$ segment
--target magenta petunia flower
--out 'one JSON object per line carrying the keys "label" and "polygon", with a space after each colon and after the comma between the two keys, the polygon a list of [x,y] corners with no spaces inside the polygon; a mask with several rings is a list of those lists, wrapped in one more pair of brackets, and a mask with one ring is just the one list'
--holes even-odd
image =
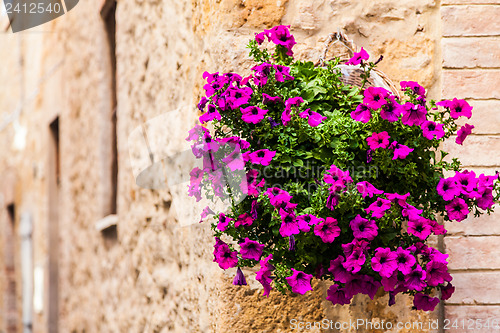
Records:
{"label": "magenta petunia flower", "polygon": [[288,192],[277,187],[271,187],[273,188],[269,188],[266,190],[266,194],[270,201],[271,205],[275,206],[276,207],[280,206],[284,202],[289,202],[293,198]]}
{"label": "magenta petunia flower", "polygon": [[260,261],[260,268],[258,272],[257,270],[256,276],[256,280],[260,282],[262,285],[264,289],[264,291],[263,295],[268,297],[271,290],[272,289],[270,284],[272,280],[271,274],[274,267],[268,262],[273,259],[272,258],[272,254],[269,255],[269,256],[261,260]]}
{"label": "magenta petunia flower", "polygon": [[309,274],[307,274],[301,271],[296,270],[292,267],[291,269],[293,273],[290,277],[286,277],[286,279],[288,283],[292,288],[292,292],[304,295],[307,291],[313,290],[311,286],[310,281],[311,280],[313,276]]}
{"label": "magenta petunia flower", "polygon": [[367,196],[371,198],[375,195],[383,194],[385,192],[384,191],[376,189],[372,184],[366,181],[361,181],[363,182],[358,182],[356,185],[357,191],[361,194],[363,198],[366,198]]}
{"label": "magenta petunia flower", "polygon": [[199,217],[201,217],[199,223],[202,223],[205,218],[209,216],[207,215],[213,215],[216,213],[211,210],[209,206],[206,206],[203,210]]}
{"label": "magenta petunia flower", "polygon": [[285,101],[285,108],[290,109],[293,107],[297,107],[298,108],[304,101],[302,97],[292,97],[294,98],[290,98]]}
{"label": "magenta petunia flower", "polygon": [[389,278],[393,275],[394,271],[397,269],[396,254],[388,248],[380,248],[380,247],[375,250],[375,256],[371,259],[372,267],[373,271],[379,272],[380,276],[384,277]]}
{"label": "magenta petunia flower", "polygon": [[363,287],[361,293],[369,296],[372,301],[381,285],[380,281],[376,281],[373,277],[368,275],[364,275],[363,278],[364,282]]}
{"label": "magenta petunia flower", "polygon": [[471,134],[473,128],[474,130],[475,126],[467,124],[466,124],[460,128],[457,133],[456,142],[457,144],[462,145],[467,136]]}
{"label": "magenta petunia flower", "polygon": [[235,277],[233,281],[233,285],[247,285],[247,283],[244,275],[240,267],[238,267],[237,270]]}
{"label": "magenta petunia flower", "polygon": [[226,100],[228,105],[233,109],[236,109],[246,104],[250,101],[253,91],[250,87],[244,87],[238,88],[234,87],[230,87],[224,92],[223,96]]}
{"label": "magenta petunia flower", "polygon": [[412,81],[402,81],[400,82],[401,90],[403,91],[407,90],[407,87],[413,93],[417,95],[425,97],[426,92],[424,88],[416,82]]}
{"label": "magenta petunia flower", "polygon": [[351,277],[351,273],[344,268],[343,263],[346,259],[342,256],[338,256],[335,260],[331,260],[330,262],[330,266],[327,270],[332,273],[334,281],[337,281],[341,283],[346,283]]}
{"label": "magenta petunia flower", "polygon": [[297,218],[299,225],[299,229],[303,232],[309,232],[311,226],[315,225],[324,221],[324,219],[316,217],[316,216],[309,214],[305,214],[303,215],[297,216]]}
{"label": "magenta petunia flower", "polygon": [[407,231],[408,233],[417,237],[423,241],[424,240],[432,233],[433,228],[431,224],[429,222],[430,220],[423,218],[419,218],[421,219],[412,220],[408,221],[408,227]]}
{"label": "magenta petunia flower", "polygon": [[480,197],[477,198],[477,204],[481,209],[486,210],[492,207],[495,203],[493,196],[493,193],[491,189],[488,189],[483,192]]}
{"label": "magenta petunia flower", "polygon": [[378,234],[378,228],[375,221],[363,218],[358,214],[354,219],[350,221],[350,226],[353,231],[353,234],[356,239],[364,238],[370,241],[374,239]]}
{"label": "magenta petunia flower", "polygon": [[203,111],[205,107],[209,100],[204,96],[200,99],[200,100],[198,104],[197,103],[197,108],[201,111]]}
{"label": "magenta petunia flower", "polygon": [[411,290],[422,291],[427,285],[425,281],[426,277],[426,272],[424,271],[423,270],[421,266],[417,264],[416,267],[407,274],[405,274],[405,286],[409,289]]}
{"label": "magenta petunia flower", "polygon": [[268,63],[262,63],[262,64],[252,67],[252,70],[256,72],[253,76],[254,83],[258,86],[263,86],[267,84],[268,78],[271,73],[271,71],[273,67],[274,66]]}
{"label": "magenta petunia flower", "polygon": [[363,60],[367,60],[369,59],[369,55],[367,51],[362,48],[361,49],[359,52],[354,52],[352,57],[344,64],[349,65],[359,65]]}
{"label": "magenta petunia flower", "polygon": [[298,218],[297,220],[294,212],[286,212],[285,210],[281,209],[280,210],[280,214],[282,222],[279,231],[282,237],[288,237],[295,234],[299,234],[300,232]]}
{"label": "magenta petunia flower", "polygon": [[384,131],[379,133],[373,132],[372,136],[368,137],[366,140],[369,146],[372,150],[374,150],[378,148],[387,148],[389,145],[389,139],[390,137],[386,131]]}
{"label": "magenta petunia flower", "polygon": [[217,225],[217,229],[221,231],[225,231],[227,228],[230,222],[234,220],[232,219],[227,217],[224,213],[220,213],[219,216],[219,221]]}
{"label": "magenta petunia flower", "polygon": [[396,287],[400,281],[399,282],[397,270],[396,269],[390,277],[382,277],[381,282],[382,286],[386,292],[393,291],[395,291]]}
{"label": "magenta petunia flower", "polygon": [[340,169],[335,165],[331,165],[331,166],[326,172],[324,176],[324,181],[329,184],[333,184],[330,188],[330,192],[339,192],[341,188],[345,188],[347,183],[352,183],[353,181],[348,170],[344,171]]}
{"label": "magenta petunia flower", "polygon": [[389,90],[388,92],[385,88],[379,87],[369,87],[364,91],[364,95],[363,104],[364,104],[373,110],[375,110],[379,109],[386,104],[387,104],[387,102],[385,98],[389,96]]}
{"label": "magenta petunia flower", "polygon": [[468,103],[467,101],[455,98],[452,100],[446,100],[436,103],[436,105],[445,107],[445,108],[449,109],[450,113],[450,115],[453,119],[457,119],[462,116],[466,117],[470,119],[472,115],[472,108]]}
{"label": "magenta petunia flower", "polygon": [[252,225],[253,221],[252,217],[247,213],[242,213],[244,214],[239,215],[234,225],[237,228],[241,226],[248,226]]}
{"label": "magenta petunia flower", "polygon": [[476,187],[478,183],[478,179],[476,177],[475,173],[472,171],[467,171],[467,170],[463,172],[456,172],[454,178],[457,184],[461,189],[461,193],[466,195],[471,192],[473,192]]}
{"label": "magenta petunia flower", "polygon": [[410,195],[410,193],[404,194],[406,195],[401,195],[397,193],[385,193],[386,197],[392,202],[396,202],[401,206],[402,206],[406,205],[406,201],[407,199]]}
{"label": "magenta petunia flower", "polygon": [[364,252],[363,249],[358,247],[358,248],[353,249],[353,251],[346,257],[346,261],[342,263],[342,265],[345,269],[353,274],[359,272],[366,261],[366,257]]}
{"label": "magenta petunia flower", "polygon": [[242,259],[260,260],[265,245],[259,243],[259,242],[251,240],[247,237],[243,243],[240,243],[240,254]]}
{"label": "magenta petunia flower", "polygon": [[419,104],[415,105],[410,102],[408,102],[403,105],[403,115],[401,120],[404,125],[413,126],[420,126],[426,119],[427,111],[425,107]]}
{"label": "magenta petunia flower", "polygon": [[263,102],[262,103],[266,105],[274,104],[278,104],[283,102],[282,101],[281,97],[277,96],[273,97],[265,93],[262,94],[263,98]]}
{"label": "magenta petunia flower", "polygon": [[302,118],[308,119],[308,124],[312,127],[316,127],[320,125],[323,121],[327,119],[327,117],[325,117],[318,113],[310,110],[311,109],[308,109],[298,114]]}
{"label": "magenta petunia flower", "polygon": [[455,287],[450,283],[443,287],[441,287],[441,299],[443,300],[447,300],[451,297],[455,290]]}
{"label": "magenta petunia flower", "polygon": [[401,116],[403,110],[403,106],[399,104],[394,96],[388,96],[388,98],[386,98],[387,102],[382,108],[380,114],[382,119],[384,119],[390,122],[394,122],[398,121],[400,116]]}
{"label": "magenta petunia flower", "polygon": [[317,237],[318,235],[324,243],[332,243],[340,234],[341,229],[339,228],[337,224],[337,220],[331,217],[327,217],[324,222],[315,225],[314,229],[314,233]]}
{"label": "magenta petunia flower", "polygon": [[426,121],[422,123],[421,127],[423,132],[423,136],[429,140],[438,139],[438,140],[444,137],[445,133],[443,128],[444,124],[438,124],[432,121]]}
{"label": "magenta petunia flower", "polygon": [[435,307],[439,304],[439,298],[435,297],[431,297],[427,294],[417,293],[414,297],[413,303],[416,309],[419,310],[430,311],[434,311]]}
{"label": "magenta petunia flower", "polygon": [[371,216],[374,218],[382,218],[385,214],[385,212],[391,208],[391,201],[386,199],[380,198],[376,198],[378,199],[374,202],[367,208],[365,210],[366,214],[371,212]]}
{"label": "magenta petunia flower", "polygon": [[412,267],[415,265],[416,261],[415,256],[411,255],[410,251],[404,249],[400,247],[396,250],[396,259],[398,267],[397,267],[399,271],[401,271],[404,275],[408,275],[412,270]]}
{"label": "magenta petunia flower", "polygon": [[271,29],[265,31],[267,36],[270,41],[277,45],[281,45],[287,49],[286,55],[293,56],[293,52],[292,49],[296,42],[293,36],[289,31],[290,26],[279,25],[281,26],[276,26]]}
{"label": "magenta petunia flower", "polygon": [[460,195],[461,191],[461,189],[458,185],[455,178],[451,177],[452,178],[441,178],[437,186],[437,193],[443,197],[443,200],[447,201],[451,201],[454,197]]}
{"label": "magenta petunia flower", "polygon": [[214,251],[215,258],[214,262],[217,262],[220,268],[225,270],[237,266],[238,260],[237,255],[237,251],[231,251],[231,250],[227,244],[223,243],[217,246],[215,253]]}
{"label": "magenta petunia flower", "polygon": [[350,304],[351,300],[351,298],[346,295],[344,289],[335,284],[332,284],[327,291],[327,295],[326,300],[327,300],[331,301],[333,305],[337,304],[344,305]]}
{"label": "magenta petunia flower", "polygon": [[426,266],[426,276],[427,282],[429,286],[437,286],[446,282],[450,282],[452,279],[451,275],[449,274],[447,265],[444,262],[431,260]]}
{"label": "magenta petunia flower", "polygon": [[274,65],[275,71],[275,78],[277,82],[283,82],[287,80],[294,80],[294,76],[293,78],[290,74],[290,67],[285,66],[281,65]]}
{"label": "magenta petunia flower", "polygon": [[450,220],[455,220],[460,222],[466,218],[469,212],[469,209],[467,203],[461,198],[456,197],[449,203],[445,206],[448,216]]}
{"label": "magenta petunia flower", "polygon": [[256,41],[258,45],[261,45],[265,40],[265,36],[266,38],[267,34],[266,32],[262,32],[260,33],[255,33],[255,41]]}
{"label": "magenta petunia flower", "polygon": [[289,236],[289,251],[295,251],[295,245],[296,243],[294,235],[290,235],[292,236]]}
{"label": "magenta petunia flower", "polygon": [[397,143],[397,141],[394,141],[391,145],[395,146],[394,151],[394,155],[392,159],[392,160],[401,159],[405,159],[414,149],[404,145]]}
{"label": "magenta petunia flower", "polygon": [[363,104],[359,104],[354,111],[351,112],[351,118],[357,121],[364,122],[362,123],[367,123],[371,118],[371,110],[368,105]]}
{"label": "magenta petunia flower", "polygon": [[251,123],[256,124],[263,120],[268,110],[263,110],[256,106],[249,106],[245,108],[241,108],[242,115],[241,119],[247,123]]}
{"label": "magenta petunia flower", "polygon": [[271,151],[267,149],[263,149],[252,152],[247,152],[243,154],[244,158],[247,157],[250,162],[254,164],[260,164],[264,166],[268,166],[276,154],[276,151]]}

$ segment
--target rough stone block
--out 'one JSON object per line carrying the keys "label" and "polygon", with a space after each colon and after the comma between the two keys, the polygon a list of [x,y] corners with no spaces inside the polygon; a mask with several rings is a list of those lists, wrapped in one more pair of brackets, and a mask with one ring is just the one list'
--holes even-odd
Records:
{"label": "rough stone block", "polygon": [[464,98],[487,99],[495,98],[496,99],[500,99],[500,70],[443,70],[443,89],[442,93],[444,98]]}
{"label": "rough stone block", "polygon": [[449,160],[453,157],[458,157],[464,166],[478,166],[495,167],[499,165],[498,156],[500,156],[500,137],[494,136],[481,136],[469,135],[461,145],[456,144],[455,137],[452,137],[443,143],[443,150],[450,153],[445,159]]}
{"label": "rough stone block", "polygon": [[452,273],[453,278],[452,282],[456,289],[454,293],[447,303],[452,304],[468,304],[466,305],[475,304],[498,304],[498,295],[500,295],[500,271],[482,271],[478,272],[458,272]]}
{"label": "rough stone block", "polygon": [[490,332],[500,330],[500,306],[461,306],[447,305],[444,310],[445,316],[445,320],[443,324],[444,331],[451,333],[460,332]]}
{"label": "rough stone block", "polygon": [[448,230],[448,235],[500,235],[500,210],[497,209],[497,212],[493,213],[490,215],[484,215],[478,218],[475,218],[472,216],[461,222],[445,222],[445,229]]}
{"label": "rough stone block", "polygon": [[500,38],[496,37],[474,37],[472,38],[446,38],[442,40],[443,58],[443,67],[448,68],[463,68],[486,67],[500,67]]}
{"label": "rough stone block", "polygon": [[441,8],[441,12],[443,31],[443,36],[483,36],[500,35],[500,20],[497,19],[500,17],[500,6],[482,5],[473,5],[469,6],[447,6]]}
{"label": "rough stone block", "polygon": [[500,241],[500,236],[463,237],[461,236],[449,236],[444,238],[446,250],[446,253],[450,254],[448,267],[451,269],[459,270],[466,269],[500,269],[500,256],[494,254]]}
{"label": "rough stone block", "polygon": [[459,119],[458,123],[462,125],[469,123],[475,125],[474,132],[476,134],[500,134],[500,100],[473,100],[468,102],[473,108],[473,114],[471,119],[467,119],[465,118]]}

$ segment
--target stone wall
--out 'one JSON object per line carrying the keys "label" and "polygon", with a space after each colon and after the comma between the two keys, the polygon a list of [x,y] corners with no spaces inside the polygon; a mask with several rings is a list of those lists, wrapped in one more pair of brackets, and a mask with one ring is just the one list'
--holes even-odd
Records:
{"label": "stone wall", "polygon": [[[435,99],[448,94],[447,90],[468,93],[477,87],[441,85],[441,81],[453,82],[455,75],[489,75],[495,80],[495,70],[475,67],[495,67],[496,57],[484,57],[480,51],[489,43],[495,48],[495,38],[479,36],[486,44],[479,46],[469,37],[447,37],[467,35],[471,29],[481,29],[477,35],[493,34],[494,25],[467,28],[454,35],[447,32],[446,11],[464,9],[460,6],[440,6],[435,1],[385,0],[370,1],[324,0],[239,1],[235,0],[150,1],[118,0],[116,14],[116,65],[118,166],[117,237],[96,230],[95,223],[108,214],[113,97],[112,64],[104,20],[100,13],[103,4],[95,1],[81,1],[75,9],[57,20],[30,31],[14,34],[8,32],[0,34],[2,65],[0,69],[0,121],[23,105],[17,124],[26,130],[24,146],[12,138],[23,136],[15,121],[0,131],[1,156],[0,171],[16,181],[0,183],[4,198],[10,190],[17,208],[16,229],[22,212],[31,212],[34,223],[34,266],[43,268],[48,281],[50,213],[50,122],[59,114],[60,148],[59,206],[51,208],[59,212],[59,332],[290,332],[290,319],[317,321],[325,318],[342,321],[356,320],[427,321],[439,317],[439,310],[432,314],[410,310],[411,299],[398,295],[396,306],[387,307],[387,296],[377,295],[374,301],[358,296],[350,307],[333,306],[324,300],[327,286],[316,283],[314,292],[301,296],[284,296],[273,292],[269,298],[262,297],[257,282],[241,288],[230,285],[232,276],[223,273],[212,261],[212,241],[209,225],[197,223],[198,215],[180,219],[182,209],[189,210],[188,202],[177,202],[172,188],[149,190],[137,186],[129,153],[137,142],[129,140],[131,133],[148,121],[180,107],[185,111],[152,140],[168,148],[178,146],[179,138],[171,134],[193,124],[196,118],[195,105],[201,93],[203,71],[250,71],[245,46],[254,33],[280,23],[290,25],[298,42],[296,55],[303,59],[317,60],[329,33],[341,29],[374,56],[385,55],[380,68],[395,81],[412,79],[422,82]],[[499,126],[489,121],[490,107],[496,100],[478,101],[477,128],[487,135],[470,138],[468,144],[488,145],[485,140],[495,140]],[[48,298],[44,288],[45,307],[34,315],[34,332],[48,332]],[[453,50],[462,47],[460,43],[469,43],[470,50],[477,50],[477,57],[469,55],[466,62],[455,60]],[[459,282],[472,273],[457,271],[457,289],[468,292]],[[441,76],[441,14],[443,18],[443,42],[444,70]],[[446,312],[451,316],[466,307],[449,305]],[[477,89],[483,99],[495,90]],[[498,164],[498,153],[489,164],[480,165],[491,167]],[[455,70],[465,63],[476,69]],[[20,311],[21,289],[17,287],[18,307]],[[474,160],[474,148],[469,152],[465,157]],[[20,272],[20,260],[17,252],[17,267]],[[482,234],[492,234],[486,226]],[[466,236],[459,241],[476,240]],[[451,19],[449,25],[461,25]],[[2,276],[2,290],[7,287]]]}

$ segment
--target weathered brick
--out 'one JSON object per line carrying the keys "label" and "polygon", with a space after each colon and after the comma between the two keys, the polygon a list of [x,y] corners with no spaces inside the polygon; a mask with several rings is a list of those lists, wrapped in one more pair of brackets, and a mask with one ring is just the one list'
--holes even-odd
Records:
{"label": "weathered brick", "polygon": [[462,5],[481,4],[500,4],[500,0],[444,0],[443,2],[442,0],[442,5],[452,5],[457,4]]}
{"label": "weathered brick", "polygon": [[441,8],[442,23],[444,36],[483,36],[500,35],[500,20],[497,19],[500,17],[500,6],[482,5],[473,5],[469,6],[447,6]]}
{"label": "weathered brick", "polygon": [[458,272],[452,273],[453,279],[452,283],[456,288],[454,293],[447,303],[456,304],[499,304],[498,296],[500,293],[500,271],[483,271],[481,272]]}
{"label": "weathered brick", "polygon": [[453,156],[459,158],[464,166],[482,166],[495,167],[499,165],[498,158],[500,155],[500,137],[494,136],[481,136],[469,135],[461,146],[455,143],[455,137],[452,137],[443,144],[443,150],[450,153],[445,159],[450,161]]}
{"label": "weathered brick", "polygon": [[500,70],[443,70],[443,88],[442,92],[444,98],[465,98],[488,99],[495,98],[500,100]]}
{"label": "weathered brick", "polygon": [[494,254],[500,241],[500,236],[463,237],[461,236],[449,236],[444,239],[445,242],[446,252],[450,255],[448,268],[453,269],[500,269],[500,256]]}
{"label": "weathered brick", "polygon": [[497,211],[490,215],[484,215],[478,218],[470,217],[465,220],[461,222],[445,222],[445,229],[448,230],[448,235],[500,235],[500,211],[498,208]]}
{"label": "weathered brick", "polygon": [[468,102],[473,108],[473,114],[471,119],[463,118],[459,119],[458,123],[462,125],[469,123],[475,125],[474,132],[476,134],[500,134],[500,100],[473,100]]}
{"label": "weathered brick", "polygon": [[486,67],[500,67],[500,38],[496,37],[474,37],[472,38],[446,38],[442,40],[443,58],[443,66],[446,68],[463,68]]}
{"label": "weathered brick", "polygon": [[500,330],[500,306],[463,306],[447,305],[444,310],[445,316],[445,320],[442,326],[446,332],[452,333],[459,332],[494,332]]}

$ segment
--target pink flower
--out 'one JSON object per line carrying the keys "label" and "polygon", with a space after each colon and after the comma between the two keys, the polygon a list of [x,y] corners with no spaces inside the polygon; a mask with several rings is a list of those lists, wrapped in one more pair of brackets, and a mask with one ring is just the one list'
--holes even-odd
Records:
{"label": "pink flower", "polygon": [[351,118],[357,121],[364,122],[362,123],[367,123],[371,118],[371,110],[367,105],[363,104],[359,104],[355,110],[351,112]]}
{"label": "pink flower", "polygon": [[251,216],[247,213],[246,213],[239,215],[234,225],[237,228],[241,226],[249,226],[253,224],[253,220]]}
{"label": "pink flower", "polygon": [[374,132],[373,132],[372,136],[368,137],[366,140],[370,148],[374,150],[378,148],[387,148],[389,145],[389,139],[390,137],[386,131],[378,133]]}
{"label": "pink flower", "polygon": [[431,311],[435,311],[434,310],[438,303],[439,305],[439,298],[433,297],[428,296],[430,295],[420,293],[416,293],[414,297],[414,302],[413,300],[414,305],[417,310]]}
{"label": "pink flower", "polygon": [[388,98],[386,98],[387,102],[382,108],[381,113],[380,111],[381,118],[386,120],[390,122],[394,122],[398,121],[403,109],[402,105],[396,102],[396,98],[393,96],[388,96]]}
{"label": "pink flower", "polygon": [[324,243],[332,243],[340,234],[341,229],[339,228],[337,224],[337,220],[331,217],[327,217],[325,221],[316,225],[314,228],[314,233],[315,235],[320,237]]}
{"label": "pink flower", "polygon": [[423,290],[426,286],[425,280],[426,278],[426,272],[422,270],[421,266],[417,264],[416,268],[415,268],[410,272],[407,274],[405,274],[405,285],[408,289],[413,290],[419,291]]}
{"label": "pink flower", "polygon": [[299,229],[303,232],[309,232],[311,226],[318,224],[324,221],[324,219],[316,217],[316,216],[309,214],[305,214],[303,215],[297,216],[297,220],[299,221]]}
{"label": "pink flower", "polygon": [[356,65],[360,64],[363,60],[368,60],[369,58],[369,54],[363,49],[365,48],[360,48],[362,49],[358,52],[354,52],[353,55],[353,57],[349,59],[346,63],[348,65]]}
{"label": "pink flower", "polygon": [[420,219],[408,221],[408,227],[407,231],[408,233],[417,237],[423,241],[424,240],[432,233],[433,228],[431,224],[429,222],[430,220],[424,218],[420,218]]}
{"label": "pink flower", "polygon": [[203,114],[203,115],[199,117],[200,122],[207,122],[211,121],[215,119],[220,121],[221,120],[221,116],[218,111],[215,105],[211,104],[209,104],[208,107],[207,112]]}
{"label": "pink flower", "polygon": [[247,283],[244,275],[240,267],[239,268],[238,266],[237,271],[235,278],[233,280],[233,285],[247,285]]}
{"label": "pink flower", "polygon": [[265,166],[269,165],[271,161],[276,154],[276,151],[271,151],[267,149],[262,149],[252,152],[247,152],[243,154],[244,158],[246,157],[248,158],[247,160],[254,164],[260,164],[264,166]]}
{"label": "pink flower", "polygon": [[327,295],[326,299],[332,302],[333,305],[337,304],[344,305],[350,304],[351,298],[352,297],[347,297],[347,296],[344,289],[335,284],[332,284],[327,291]]}
{"label": "pink flower", "polygon": [[294,98],[290,98],[285,101],[285,109],[282,114],[282,122],[285,127],[291,120],[291,115],[292,107],[294,107],[298,108],[304,101],[301,97],[292,97]]}
{"label": "pink flower", "polygon": [[230,222],[234,220],[225,216],[227,215],[220,213],[219,216],[219,222],[217,225],[217,229],[219,229],[221,231],[225,231],[227,228]]}
{"label": "pink flower", "polygon": [[240,244],[240,254],[242,259],[245,259],[260,260],[265,245],[259,243],[259,242],[251,240],[247,237],[244,242]]}
{"label": "pink flower", "polygon": [[371,216],[375,218],[382,218],[385,214],[386,211],[391,208],[391,201],[386,199],[380,198],[376,198],[378,199],[374,202],[367,208],[365,210],[366,213],[372,213]]}
{"label": "pink flower", "polygon": [[292,49],[296,42],[293,36],[289,31],[290,26],[279,25],[274,27],[269,30],[264,30],[270,41],[277,45],[281,45],[287,49],[286,55],[293,56],[293,52]]}
{"label": "pink flower", "polygon": [[451,297],[455,290],[455,287],[450,283],[443,287],[441,287],[441,299],[443,300],[447,300]]}
{"label": "pink flower", "polygon": [[265,93],[262,94],[263,98],[263,102],[262,103],[267,105],[271,104],[275,104],[282,103],[282,101],[281,97],[277,96],[273,97]]}
{"label": "pink flower", "polygon": [[280,209],[280,213],[282,221],[281,227],[280,227],[279,231],[282,237],[288,237],[295,234],[299,234],[300,233],[299,224],[299,220],[296,219],[295,214],[294,212],[289,213],[282,209]]}
{"label": "pink flower", "polygon": [[452,278],[448,271],[448,268],[445,262],[431,260],[426,266],[426,278],[429,286],[437,286],[444,283],[444,282],[448,282],[452,280]]}
{"label": "pink flower", "polygon": [[375,221],[363,218],[358,214],[354,219],[350,221],[350,226],[353,232],[354,237],[357,239],[363,238],[372,241],[378,234],[378,228]]}
{"label": "pink flower", "polygon": [[396,259],[397,265],[398,270],[402,272],[404,275],[408,275],[412,270],[412,267],[416,264],[416,260],[414,256],[410,254],[410,252],[400,247],[396,250]]}
{"label": "pink flower", "polygon": [[408,87],[410,91],[415,94],[425,97],[425,93],[426,93],[424,88],[416,82],[412,81],[401,81],[400,83],[401,89],[402,91],[406,91]]}
{"label": "pink flower", "polygon": [[381,87],[369,87],[364,91],[364,95],[363,104],[374,110],[380,109],[380,108],[386,104],[387,104],[387,102],[385,98],[389,96],[389,92],[385,89]]}
{"label": "pink flower", "polygon": [[270,284],[272,280],[271,275],[274,268],[269,262],[273,258],[272,254],[269,255],[269,256],[264,259],[260,260],[260,268],[258,272],[257,270],[256,276],[256,280],[260,282],[262,285],[264,289],[264,291],[263,295],[268,297],[271,290],[271,286]]}
{"label": "pink flower", "polygon": [[461,187],[457,185],[456,179],[453,177],[449,178],[441,178],[437,186],[437,193],[443,197],[443,200],[447,201],[451,201],[454,197],[460,195],[461,191]]}
{"label": "pink flower", "polygon": [[265,37],[267,36],[266,32],[263,32],[259,33],[255,33],[255,41],[260,45],[265,41]]}
{"label": "pink flower", "polygon": [[415,105],[409,102],[408,102],[403,105],[403,115],[401,120],[404,125],[413,126],[420,126],[426,119],[427,111],[425,107],[419,104]]}
{"label": "pink flower", "polygon": [[296,270],[292,267],[291,269],[293,273],[290,277],[286,277],[286,279],[288,283],[292,288],[292,292],[300,294],[304,294],[308,291],[313,290],[311,286],[310,281],[311,280],[313,276],[309,274],[307,274],[301,271]]}
{"label": "pink flower", "polygon": [[445,125],[441,124],[438,124],[432,121],[426,121],[422,123],[421,127],[423,132],[423,136],[429,140],[436,139],[441,139],[445,134],[443,127]]}
{"label": "pink flower", "polygon": [[363,182],[358,182],[356,185],[358,192],[363,196],[361,197],[366,198],[367,196],[371,198],[375,195],[383,194],[385,192],[384,191],[376,189],[372,184],[366,181],[361,181]]}
{"label": "pink flower", "polygon": [[331,260],[330,262],[330,266],[327,270],[333,274],[333,278],[334,280],[342,283],[346,283],[350,278],[351,277],[351,273],[346,270],[342,264],[343,264],[344,260],[345,260],[343,256],[338,256],[335,260]]}
{"label": "pink flower", "polygon": [[452,100],[446,100],[436,103],[436,105],[445,107],[446,108],[450,111],[450,115],[453,119],[457,119],[462,116],[466,117],[470,119],[472,115],[472,108],[468,103],[467,101],[455,98]]}
{"label": "pink flower", "polygon": [[392,160],[401,159],[405,159],[409,154],[411,152],[415,149],[411,148],[408,148],[410,147],[400,144],[398,144],[397,141],[395,141],[390,145],[395,147],[394,151],[394,155],[392,159]]}
{"label": "pink flower", "polygon": [[376,252],[374,256],[371,261],[372,265],[372,269],[377,272],[383,277],[390,278],[393,274],[396,269],[397,269],[396,254],[388,248],[380,248],[380,247],[375,250]]}
{"label": "pink flower", "polygon": [[268,110],[263,110],[256,106],[249,106],[245,108],[241,108],[242,115],[241,119],[247,123],[251,123],[256,124],[263,120]]}
{"label": "pink flower", "polygon": [[277,82],[283,82],[287,80],[294,80],[294,76],[293,78],[290,74],[290,67],[285,66],[281,65],[274,65],[275,71],[275,78]]}
{"label": "pink flower", "polygon": [[466,218],[469,212],[468,206],[466,202],[461,198],[456,197],[449,203],[445,206],[448,216],[450,220],[455,220],[460,222]]}
{"label": "pink flower", "polygon": [[457,144],[462,145],[467,136],[472,133],[472,129],[476,128],[475,127],[475,126],[467,124],[466,124],[460,128],[457,133],[456,142]]}
{"label": "pink flower", "polygon": [[303,118],[308,119],[308,124],[312,127],[316,127],[320,125],[323,121],[327,119],[327,117],[322,116],[318,113],[310,110],[311,109],[308,109],[304,111],[300,113],[299,112],[299,117]]}
{"label": "pink flower", "polygon": [[214,261],[218,263],[220,268],[225,270],[234,267],[236,267],[238,262],[237,253],[236,251],[231,251],[228,245],[222,242],[223,243],[217,246],[216,249],[214,253],[215,257]]}

